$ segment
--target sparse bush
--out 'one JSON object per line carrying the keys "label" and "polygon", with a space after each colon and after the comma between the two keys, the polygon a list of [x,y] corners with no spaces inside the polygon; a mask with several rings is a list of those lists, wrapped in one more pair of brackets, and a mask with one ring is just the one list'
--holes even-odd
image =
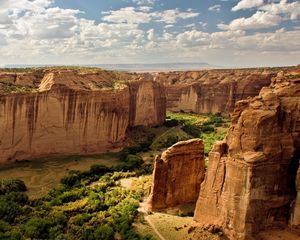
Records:
{"label": "sparse bush", "polygon": [[201,136],[201,131],[198,127],[191,124],[185,124],[182,128],[183,131],[192,136],[197,138]]}
{"label": "sparse bush", "polygon": [[205,133],[210,133],[215,131],[214,127],[213,127],[209,125],[205,125],[203,126],[202,127],[202,131]]}

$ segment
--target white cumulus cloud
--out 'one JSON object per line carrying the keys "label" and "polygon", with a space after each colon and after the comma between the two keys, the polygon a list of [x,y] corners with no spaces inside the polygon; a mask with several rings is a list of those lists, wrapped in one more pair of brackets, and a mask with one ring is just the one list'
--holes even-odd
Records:
{"label": "white cumulus cloud", "polygon": [[260,6],[264,4],[264,1],[262,0],[242,0],[240,1],[239,1],[237,5],[235,5],[232,9],[232,11],[238,11],[240,10],[252,8]]}

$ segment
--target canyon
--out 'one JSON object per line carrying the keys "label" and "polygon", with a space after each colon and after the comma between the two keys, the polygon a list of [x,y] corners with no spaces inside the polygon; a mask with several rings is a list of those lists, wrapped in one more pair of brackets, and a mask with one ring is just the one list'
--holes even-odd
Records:
{"label": "canyon", "polygon": [[45,156],[58,155],[88,154],[118,150],[122,147],[128,128],[140,125],[149,126],[161,124],[165,121],[166,106],[164,88],[157,82],[145,80],[133,75],[104,71],[82,73],[78,71],[68,70],[51,70],[44,72],[20,73],[0,73],[1,90],[0,95],[0,163],[10,163],[22,160],[39,158]]}
{"label": "canyon", "polygon": [[231,126],[224,140],[216,142],[208,157],[208,166],[205,171],[203,140],[197,139],[178,142],[159,155],[155,157],[152,187],[148,201],[149,209],[158,210],[192,202],[196,204],[194,215],[195,225],[205,229],[210,228],[221,230],[231,240],[258,239],[258,234],[271,229],[288,229],[296,232],[300,230],[300,172],[299,168],[300,148],[300,66],[291,68],[242,69],[226,70],[211,70],[159,73],[130,73],[92,69],[78,70],[63,68],[34,69],[29,71],[0,71],[0,165],[18,161],[36,159],[47,156],[72,155],[81,155],[122,150],[128,131],[137,126],[148,127],[162,125],[166,118],[166,111],[196,113],[220,113],[231,116]]}
{"label": "canyon", "polygon": [[[235,240],[258,239],[260,233],[271,229],[291,229],[296,232],[300,231],[299,204],[300,170],[299,166],[300,156],[300,68],[296,68],[278,72],[271,80],[270,86],[263,87],[258,96],[237,102],[231,117],[231,126],[224,140],[216,142],[209,154],[208,165],[204,180],[200,186],[194,167],[190,169],[190,178],[186,180],[186,156],[196,151],[199,158],[191,157],[201,165],[201,146],[197,146],[192,151],[178,148],[176,160],[167,157],[169,152],[177,148],[176,144],[170,148],[160,156],[156,156],[153,178],[152,190],[150,194],[150,209],[174,206],[174,204],[166,204],[166,200],[177,199],[177,205],[188,203],[184,198],[178,199],[178,192],[193,191],[190,187],[198,184],[199,194],[194,215],[195,224],[205,229],[214,229],[213,231],[223,231],[228,238]],[[184,146],[189,144],[189,141],[179,143]],[[174,181],[179,183],[177,188],[173,187]],[[202,175],[203,170],[199,169],[198,174]],[[190,166],[198,165],[193,162]]]}
{"label": "canyon", "polygon": [[269,84],[271,77],[275,74],[275,70],[267,69],[243,70],[207,70],[188,72],[150,73],[133,73],[110,71],[93,68],[72,69],[68,68],[35,68],[31,69],[0,70],[0,163],[12,163],[17,161],[40,158],[46,156],[55,155],[89,154],[119,150],[123,147],[127,131],[133,126],[152,126],[161,124],[165,121],[166,110],[205,113],[219,113],[228,114],[232,111],[236,101],[251,96],[257,95],[261,88]]}
{"label": "canyon", "polygon": [[179,72],[157,73],[154,78],[157,82],[163,83],[166,88],[167,100],[167,109],[170,111],[180,112],[209,113],[220,113],[228,115],[232,112],[237,101],[251,97],[257,96],[262,87],[268,86],[271,82],[271,78],[277,74],[278,69],[225,69]]}

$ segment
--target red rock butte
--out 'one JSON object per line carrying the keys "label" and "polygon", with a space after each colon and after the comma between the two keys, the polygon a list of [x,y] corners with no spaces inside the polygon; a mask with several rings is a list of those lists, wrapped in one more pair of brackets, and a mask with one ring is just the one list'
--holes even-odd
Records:
{"label": "red rock butte", "polygon": [[187,203],[196,202],[200,188],[200,185],[204,178],[205,171],[204,154],[204,146],[201,139],[192,139],[187,141],[181,141],[164,151],[161,156],[156,156],[153,177],[153,182],[148,202],[149,209],[154,210],[161,209]]}

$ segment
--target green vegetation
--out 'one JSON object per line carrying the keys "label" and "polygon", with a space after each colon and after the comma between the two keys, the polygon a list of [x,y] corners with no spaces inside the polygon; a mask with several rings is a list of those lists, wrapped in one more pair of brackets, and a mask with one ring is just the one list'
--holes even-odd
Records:
{"label": "green vegetation", "polygon": [[32,92],[36,89],[34,87],[30,86],[14,85],[16,84],[0,82],[0,89],[5,93],[25,93]]}
{"label": "green vegetation", "polygon": [[0,204],[0,239],[82,239],[92,240],[95,239],[113,239],[116,234],[122,237],[122,239],[151,239],[151,237],[138,234],[135,232],[132,226],[140,202],[144,194],[144,190],[143,186],[137,186],[133,189],[126,189],[120,186],[117,180],[136,175],[135,173],[115,172],[115,169],[127,169],[131,171],[141,166],[143,162],[138,156],[132,155],[128,155],[123,164],[117,165],[110,167],[99,165],[92,166],[88,172],[73,171],[63,178],[60,185],[50,191],[45,196],[30,201],[24,192],[26,189],[24,182],[17,180],[1,181]]}
{"label": "green vegetation", "polygon": [[166,124],[174,123],[178,123],[183,131],[190,136],[189,138],[195,137],[196,138],[202,138],[204,142],[205,148],[205,152],[206,156],[210,152],[213,145],[216,141],[224,139],[227,131],[229,119],[225,118],[220,114],[210,114],[174,113],[169,112],[167,115],[167,119]]}

